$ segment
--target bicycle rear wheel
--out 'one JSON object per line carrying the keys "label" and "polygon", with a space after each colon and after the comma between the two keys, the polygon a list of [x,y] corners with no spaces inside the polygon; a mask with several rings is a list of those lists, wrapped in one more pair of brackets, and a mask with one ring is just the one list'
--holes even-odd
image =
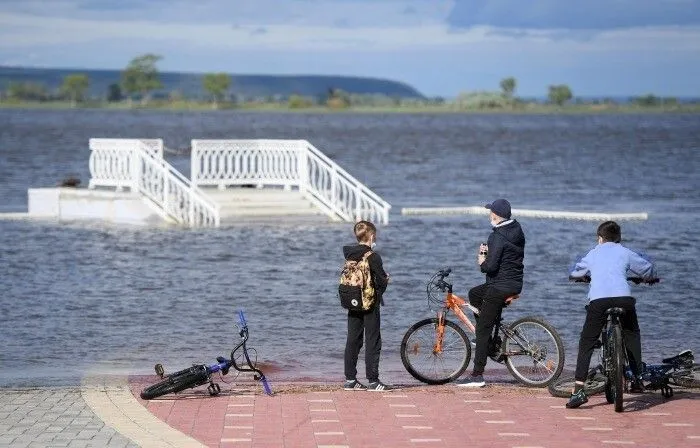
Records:
{"label": "bicycle rear wheel", "polygon": [[669,377],[669,382],[680,387],[689,388],[700,388],[700,364],[694,364],[690,369],[672,373]]}
{"label": "bicycle rear wheel", "polygon": [[[622,412],[623,408],[624,376],[624,350],[621,327],[618,324],[613,326],[609,339],[612,350],[609,357],[611,361],[608,373],[608,377],[609,389],[606,389],[606,397],[609,390],[612,396],[612,400],[616,412]],[[610,403],[610,396],[608,400]]]}
{"label": "bicycle rear wheel", "polygon": [[465,332],[455,322],[444,320],[445,325],[441,352],[436,353],[434,349],[437,337],[438,318],[428,318],[415,323],[406,333],[403,338],[400,349],[402,362],[407,371],[416,379],[427,384],[443,384],[459,378],[467,368],[471,357],[471,344]]}
{"label": "bicycle rear wheel", "polygon": [[[565,377],[560,377],[548,385],[548,391],[552,396],[564,398],[569,398],[574,387],[575,381],[575,376],[567,376]],[[605,390],[606,378],[598,373],[596,373],[588,376],[590,377],[585,381],[583,389],[587,396],[601,393]]]}
{"label": "bicycle rear wheel", "polygon": [[183,370],[170,375],[162,381],[146,388],[142,391],[140,395],[142,399],[147,400],[155,398],[166,394],[179,392],[188,388],[192,388],[204,384],[208,381],[208,377],[206,367],[202,366],[194,366],[188,369]]}
{"label": "bicycle rear wheel", "polygon": [[555,328],[539,317],[526,317],[517,320],[510,325],[509,329],[501,329],[505,336],[503,343],[503,353],[506,357],[506,364],[509,371],[517,380],[526,385],[536,387],[545,387],[558,378],[564,367],[565,356],[563,343]]}

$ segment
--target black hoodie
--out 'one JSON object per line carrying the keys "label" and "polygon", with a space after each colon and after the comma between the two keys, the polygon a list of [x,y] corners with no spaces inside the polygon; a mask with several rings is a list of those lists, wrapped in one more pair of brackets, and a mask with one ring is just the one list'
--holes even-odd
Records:
{"label": "black hoodie", "polygon": [[[383,298],[383,294],[387,287],[387,275],[383,268],[383,262],[381,256],[374,251],[368,258],[372,283],[375,290],[377,302],[381,303],[381,305],[384,305]],[[372,250],[369,246],[362,244],[355,244],[343,246],[343,252],[345,260],[360,261],[366,252]]]}
{"label": "black hoodie", "polygon": [[523,279],[523,264],[525,241],[525,236],[519,223],[515,219],[506,221],[506,225],[495,226],[487,241],[488,249],[486,259],[480,266],[482,272],[486,274],[486,283],[507,294],[518,294],[522,291]]}

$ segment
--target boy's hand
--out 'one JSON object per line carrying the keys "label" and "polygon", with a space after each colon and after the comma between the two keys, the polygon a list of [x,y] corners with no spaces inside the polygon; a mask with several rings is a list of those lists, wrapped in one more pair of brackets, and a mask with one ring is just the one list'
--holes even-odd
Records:
{"label": "boy's hand", "polygon": [[388,273],[386,276],[386,280],[387,284],[390,283],[390,276]]}
{"label": "boy's hand", "polygon": [[479,266],[480,265],[483,264],[486,259],[486,256],[484,255],[479,254],[477,258],[477,262]]}

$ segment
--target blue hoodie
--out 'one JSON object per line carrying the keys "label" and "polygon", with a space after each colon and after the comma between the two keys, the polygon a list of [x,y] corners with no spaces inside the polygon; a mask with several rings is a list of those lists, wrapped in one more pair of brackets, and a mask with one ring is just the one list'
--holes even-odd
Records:
{"label": "blue hoodie", "polygon": [[618,243],[606,242],[596,246],[576,264],[570,273],[571,277],[576,278],[591,277],[591,281],[588,296],[589,300],[611,297],[624,297],[631,296],[631,289],[626,277],[638,277],[644,280],[651,280],[657,278],[654,264],[640,255],[630,250]]}

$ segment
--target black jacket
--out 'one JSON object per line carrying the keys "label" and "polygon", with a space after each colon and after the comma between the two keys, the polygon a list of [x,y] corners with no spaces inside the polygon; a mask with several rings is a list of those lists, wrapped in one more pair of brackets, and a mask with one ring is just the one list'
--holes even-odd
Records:
{"label": "black jacket", "polygon": [[[383,262],[381,257],[377,252],[373,252],[368,258],[372,283],[375,291],[377,302],[384,306],[383,295],[387,287],[387,275],[383,268]],[[362,244],[354,244],[342,247],[345,260],[360,261],[365,253],[371,250],[369,246]]]}
{"label": "black jacket", "polygon": [[507,294],[518,294],[522,291],[523,279],[523,264],[525,241],[525,236],[519,223],[515,220],[511,220],[508,224],[494,228],[487,241],[488,251],[485,261],[480,265],[481,271],[486,274],[486,283]]}

